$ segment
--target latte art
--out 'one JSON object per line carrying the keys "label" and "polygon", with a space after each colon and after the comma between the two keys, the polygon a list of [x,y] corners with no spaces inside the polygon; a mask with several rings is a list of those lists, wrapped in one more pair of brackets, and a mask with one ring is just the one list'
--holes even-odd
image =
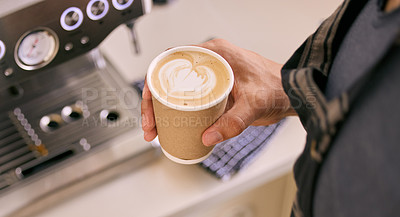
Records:
{"label": "latte art", "polygon": [[193,66],[193,63],[186,59],[176,59],[167,63],[160,68],[160,72],[158,75],[161,86],[162,91],[167,94],[168,97],[172,97],[184,99],[197,99],[203,96],[210,94],[212,90],[216,84],[216,77],[214,71],[210,68],[206,66]]}
{"label": "latte art", "polygon": [[168,55],[158,62],[151,76],[151,81],[159,96],[170,103],[181,106],[199,106],[207,104],[222,96],[226,91],[231,83],[230,79],[230,75],[225,65],[215,57],[206,53],[195,51],[180,51]]}

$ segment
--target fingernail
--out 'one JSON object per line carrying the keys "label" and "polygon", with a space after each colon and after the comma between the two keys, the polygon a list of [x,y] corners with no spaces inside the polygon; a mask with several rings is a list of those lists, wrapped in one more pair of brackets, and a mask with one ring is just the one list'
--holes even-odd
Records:
{"label": "fingernail", "polygon": [[204,139],[205,144],[203,145],[209,146],[214,145],[218,143],[223,141],[223,137],[222,136],[219,132],[215,131],[211,132],[210,132],[206,134]]}
{"label": "fingernail", "polygon": [[145,92],[146,91],[142,91],[142,100],[144,98]]}

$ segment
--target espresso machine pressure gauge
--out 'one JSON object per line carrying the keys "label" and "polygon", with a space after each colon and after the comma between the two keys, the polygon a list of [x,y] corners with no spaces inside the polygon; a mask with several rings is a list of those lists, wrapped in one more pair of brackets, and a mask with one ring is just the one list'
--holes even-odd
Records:
{"label": "espresso machine pressure gauge", "polygon": [[54,32],[49,29],[44,29],[44,28],[29,32],[23,35],[17,44],[15,51],[15,59],[18,65],[22,68],[26,70],[34,70],[42,67],[50,63],[56,55],[58,51],[58,39]]}

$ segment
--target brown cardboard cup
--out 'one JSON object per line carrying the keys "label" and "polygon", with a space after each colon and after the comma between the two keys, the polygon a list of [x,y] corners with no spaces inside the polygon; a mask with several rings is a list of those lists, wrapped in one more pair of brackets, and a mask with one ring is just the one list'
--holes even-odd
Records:
{"label": "brown cardboard cup", "polygon": [[[202,133],[217,120],[224,112],[226,105],[228,96],[233,87],[234,79],[233,72],[227,61],[218,54],[210,50],[204,48],[193,46],[181,46],[165,51],[156,57],[149,66],[147,74],[147,84],[153,96],[153,105],[158,137],[163,153],[170,159],[175,162],[183,164],[193,164],[198,163],[206,159],[211,153],[214,147],[207,147],[202,142]],[[206,53],[216,58],[225,65],[230,77],[230,83],[225,93],[220,97],[204,105],[198,106],[182,106],[173,104],[160,97],[157,90],[152,86],[151,76],[159,61],[171,54],[183,51],[194,51]]]}

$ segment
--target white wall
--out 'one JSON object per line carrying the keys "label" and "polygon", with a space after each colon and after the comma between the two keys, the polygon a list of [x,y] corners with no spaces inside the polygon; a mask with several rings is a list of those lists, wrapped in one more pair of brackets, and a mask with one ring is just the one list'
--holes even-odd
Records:
{"label": "white wall", "polygon": [[122,26],[112,33],[101,45],[102,50],[124,76],[130,81],[137,80],[143,78],[149,64],[154,57],[167,48],[179,45],[197,44],[213,37],[224,38],[239,46],[252,50],[276,61],[283,63],[309,34],[315,30],[322,20],[331,14],[342,1],[335,0],[214,0],[176,0],[164,6],[156,6],[151,13],[139,19],[137,23],[137,31],[142,51],[141,55],[134,55],[126,27]]}

